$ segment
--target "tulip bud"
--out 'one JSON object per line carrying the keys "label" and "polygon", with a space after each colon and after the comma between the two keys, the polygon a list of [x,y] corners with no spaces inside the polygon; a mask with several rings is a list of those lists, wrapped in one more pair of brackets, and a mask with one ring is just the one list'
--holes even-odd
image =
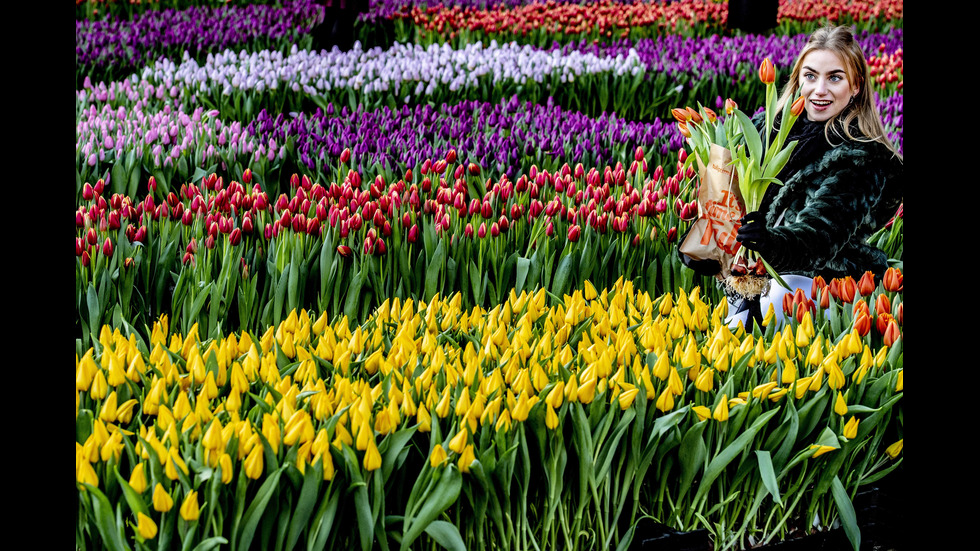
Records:
{"label": "tulip bud", "polygon": [[686,123],[689,118],[689,114],[686,108],[674,108],[670,110],[672,115],[678,123]]}
{"label": "tulip bud", "polygon": [[903,292],[903,275],[901,270],[893,267],[889,267],[884,274],[883,285],[885,289],[890,292]]}
{"label": "tulip bud", "polygon": [[576,242],[579,238],[581,233],[581,227],[577,225],[574,225],[569,228],[567,235],[568,240],[572,242]]}
{"label": "tulip bud", "polygon": [[141,512],[137,512],[137,530],[140,537],[144,540],[152,540],[157,534],[158,528],[155,522],[147,515]]}
{"label": "tulip bud", "polygon": [[345,148],[341,154],[340,157],[340,162],[345,164],[349,161],[351,156],[351,152],[349,148]]}
{"label": "tulip bud", "polygon": [[874,275],[871,271],[866,271],[859,280],[857,285],[857,289],[861,296],[868,297],[874,292],[876,285]]}
{"label": "tulip bud", "polygon": [[775,80],[775,69],[773,64],[769,58],[765,58],[759,68],[759,77],[762,82],[767,85],[773,84]]}
{"label": "tulip bud", "polygon": [[805,99],[800,95],[793,103],[791,107],[790,112],[794,117],[799,117],[802,113],[804,109],[805,105]]}
{"label": "tulip bud", "polygon": [[106,238],[102,246],[102,253],[107,257],[112,257],[114,249],[113,245],[109,238]]}
{"label": "tulip bud", "polygon": [[736,102],[729,97],[725,102],[725,110],[727,115],[733,114],[734,110],[738,108],[738,106]]}

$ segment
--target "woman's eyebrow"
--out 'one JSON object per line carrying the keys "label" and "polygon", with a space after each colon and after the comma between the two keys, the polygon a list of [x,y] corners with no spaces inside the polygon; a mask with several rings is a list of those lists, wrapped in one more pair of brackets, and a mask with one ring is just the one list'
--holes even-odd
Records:
{"label": "woman's eyebrow", "polygon": [[[828,71],[827,74],[844,73],[846,72],[842,69],[835,69]],[[811,67],[803,65],[803,69],[812,72],[817,73],[820,72],[816,70]]]}

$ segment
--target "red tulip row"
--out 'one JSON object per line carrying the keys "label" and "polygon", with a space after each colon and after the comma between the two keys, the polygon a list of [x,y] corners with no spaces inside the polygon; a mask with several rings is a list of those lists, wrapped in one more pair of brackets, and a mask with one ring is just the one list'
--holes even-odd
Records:
{"label": "red tulip row", "polygon": [[[495,33],[503,32],[523,36],[534,33],[596,36],[603,37],[628,37],[631,30],[648,28],[676,30],[701,25],[723,26],[727,18],[727,3],[704,0],[684,0],[669,3],[637,1],[631,4],[601,0],[597,2],[579,3],[536,2],[514,7],[501,6],[484,9],[454,6],[407,6],[395,13],[393,19],[407,21],[426,32],[453,37],[462,30]],[[782,0],[779,4],[778,19],[781,23],[791,22],[900,21],[904,18],[903,0],[863,0],[852,2],[837,0]]]}

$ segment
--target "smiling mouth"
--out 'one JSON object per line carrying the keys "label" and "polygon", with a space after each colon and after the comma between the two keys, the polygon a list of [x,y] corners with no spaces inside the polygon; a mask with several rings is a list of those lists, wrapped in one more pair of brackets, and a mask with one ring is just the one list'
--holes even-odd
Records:
{"label": "smiling mouth", "polygon": [[829,100],[810,100],[811,104],[812,104],[819,107],[825,107],[831,105],[833,102]]}

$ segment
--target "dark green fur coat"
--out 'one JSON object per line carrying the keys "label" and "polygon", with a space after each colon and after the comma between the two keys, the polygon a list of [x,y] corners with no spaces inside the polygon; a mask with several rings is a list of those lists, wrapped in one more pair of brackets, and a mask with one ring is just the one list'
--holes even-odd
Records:
{"label": "dark green fur coat", "polygon": [[882,251],[867,243],[868,237],[888,222],[903,200],[903,164],[885,145],[875,142],[846,141],[834,148],[828,145],[807,158],[800,152],[805,161],[779,175],[784,178],[782,186],[770,186],[761,210],[767,213],[766,219],[772,235],[772,249],[765,257],[777,271],[814,277],[821,274],[829,283],[830,278],[847,276],[858,277],[870,270],[880,277],[887,268],[886,256]]}

